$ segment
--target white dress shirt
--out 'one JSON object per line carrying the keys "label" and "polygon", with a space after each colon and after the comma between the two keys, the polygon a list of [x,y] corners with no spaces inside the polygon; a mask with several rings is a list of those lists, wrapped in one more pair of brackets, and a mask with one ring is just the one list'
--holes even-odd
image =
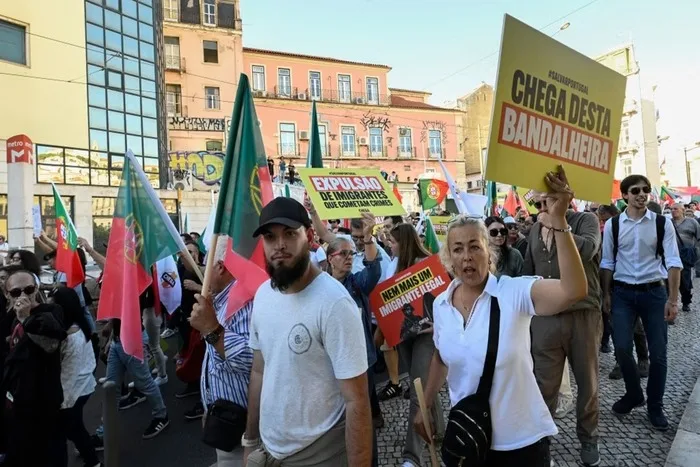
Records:
{"label": "white dress shirt", "polygon": [[[380,256],[381,275],[380,282],[381,282],[389,278],[395,270],[390,267],[391,259],[384,249],[377,244],[375,239],[371,240],[374,242]],[[354,258],[351,273],[354,274],[361,271],[365,268],[363,262],[365,258],[364,253],[358,251]],[[345,239],[354,244],[354,241],[350,235],[342,234],[336,234],[336,237]]]}
{"label": "white dress shirt", "polygon": [[499,451],[516,450],[530,445],[547,436],[557,435],[557,428],[543,399],[534,374],[531,353],[530,324],[535,311],[531,296],[531,287],[539,277],[525,276],[514,278],[504,276],[498,279],[490,273],[484,290],[475,303],[470,317],[466,324],[462,315],[452,304],[452,295],[461,282],[457,279],[453,280],[447,290],[438,296],[434,303],[434,344],[448,369],[447,380],[451,406],[476,392],[483,371],[487,348],[489,330],[491,296],[498,299],[500,310],[499,340],[496,363],[490,396],[493,436],[491,449]]}
{"label": "white dress shirt", "polygon": [[647,209],[643,217],[637,220],[630,219],[625,211],[619,217],[619,229],[617,258],[613,258],[613,244],[612,219],[608,220],[604,226],[603,241],[603,255],[600,268],[612,271],[614,280],[630,284],[644,284],[667,279],[668,275],[667,269],[674,268],[683,268],[680,258],[673,224],[671,220],[666,217],[664,233],[663,245],[666,268],[665,269],[661,257],[656,257],[657,240],[656,229],[656,214]]}

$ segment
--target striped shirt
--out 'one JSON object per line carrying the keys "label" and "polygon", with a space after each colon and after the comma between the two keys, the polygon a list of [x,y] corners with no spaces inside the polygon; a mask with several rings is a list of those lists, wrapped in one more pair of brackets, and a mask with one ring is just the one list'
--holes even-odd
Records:
{"label": "striped shirt", "polygon": [[249,325],[252,308],[252,300],[226,321],[226,311],[229,292],[234,282],[232,282],[214,298],[213,304],[219,321],[224,327],[223,339],[225,354],[225,358],[221,357],[214,346],[207,343],[200,386],[204,407],[208,406],[217,400],[222,399],[233,402],[247,408],[247,395],[253,356],[253,352],[249,345]]}

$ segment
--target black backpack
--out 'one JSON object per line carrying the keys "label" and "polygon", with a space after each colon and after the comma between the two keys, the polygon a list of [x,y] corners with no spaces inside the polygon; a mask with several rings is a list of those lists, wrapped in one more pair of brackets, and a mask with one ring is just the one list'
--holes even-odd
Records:
{"label": "black backpack", "polygon": [[[666,268],[663,243],[663,239],[665,234],[665,230],[666,218],[660,215],[655,215],[655,221],[657,238],[656,253],[655,258],[661,258],[664,268]],[[619,241],[619,214],[611,218],[611,222],[613,241],[613,259],[616,263]]]}

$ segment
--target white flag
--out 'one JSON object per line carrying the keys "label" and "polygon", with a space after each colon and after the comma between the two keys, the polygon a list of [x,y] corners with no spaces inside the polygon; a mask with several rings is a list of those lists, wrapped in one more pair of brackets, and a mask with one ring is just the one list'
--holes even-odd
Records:
{"label": "white flag", "polygon": [[216,215],[216,204],[211,209],[207,224],[199,239],[199,244],[200,250],[204,256],[203,257],[203,262],[206,257],[207,249],[210,248],[211,241],[213,234]]}
{"label": "white flag", "polygon": [[182,295],[181,281],[179,275],[175,259],[171,255],[156,262],[156,269],[158,281],[158,287],[160,300],[169,314],[171,314],[181,305]]}

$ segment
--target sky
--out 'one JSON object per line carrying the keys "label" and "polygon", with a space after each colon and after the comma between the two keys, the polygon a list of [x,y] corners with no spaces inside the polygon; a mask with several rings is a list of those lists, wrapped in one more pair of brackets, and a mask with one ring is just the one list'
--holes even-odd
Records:
{"label": "sky", "polygon": [[[389,87],[432,91],[431,104],[445,105],[470,92],[482,82],[495,84],[503,18],[507,13],[551,35],[564,44],[588,56],[595,57],[631,41],[634,45],[643,87],[649,90],[656,85],[655,101],[661,117],[658,128],[661,134],[670,138],[662,144],[660,157],[677,158],[681,147],[700,141],[700,93],[697,88],[700,81],[700,36],[697,31],[697,20],[700,16],[700,2],[693,0],[520,0],[358,0],[351,2],[336,0],[241,0],[244,46],[390,65]],[[564,30],[558,30],[566,21],[571,25]],[[700,156],[700,148],[693,153]]]}

